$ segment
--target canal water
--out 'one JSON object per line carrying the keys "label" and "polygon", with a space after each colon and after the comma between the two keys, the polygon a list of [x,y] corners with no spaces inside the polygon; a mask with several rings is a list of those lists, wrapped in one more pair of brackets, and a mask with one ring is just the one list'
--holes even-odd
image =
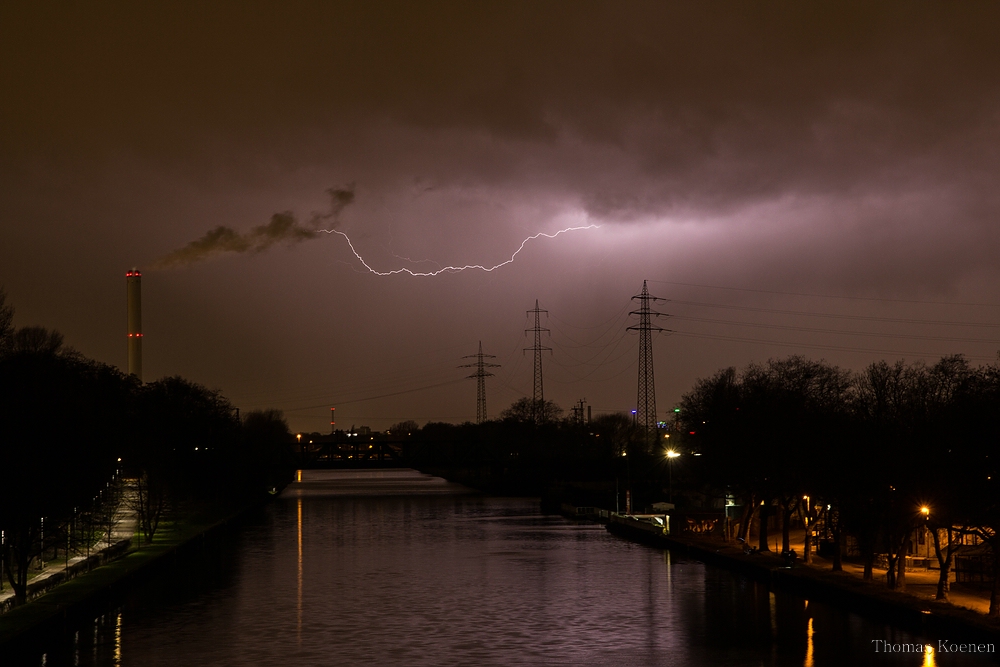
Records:
{"label": "canal water", "polygon": [[489,497],[411,470],[308,471],[256,520],[184,567],[174,568],[129,596],[121,605],[52,644],[32,665],[273,665],[520,665],[823,666],[995,664],[992,657],[885,653],[884,645],[936,645],[940,638],[920,637],[839,609],[766,588],[737,574],[613,537],[603,527],[541,514],[532,500]]}

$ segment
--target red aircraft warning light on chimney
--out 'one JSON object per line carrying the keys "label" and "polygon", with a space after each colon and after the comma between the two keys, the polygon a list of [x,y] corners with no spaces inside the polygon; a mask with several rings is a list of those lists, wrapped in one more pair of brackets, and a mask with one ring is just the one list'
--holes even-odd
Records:
{"label": "red aircraft warning light on chimney", "polygon": [[141,273],[134,268],[126,273],[127,293],[127,329],[128,351],[128,374],[136,376],[142,382],[142,344],[141,309]]}

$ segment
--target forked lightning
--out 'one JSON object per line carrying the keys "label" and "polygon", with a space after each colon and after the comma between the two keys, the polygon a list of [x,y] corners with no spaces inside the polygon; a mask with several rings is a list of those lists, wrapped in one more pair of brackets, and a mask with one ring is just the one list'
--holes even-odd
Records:
{"label": "forked lightning", "polygon": [[403,273],[418,277],[429,277],[438,275],[442,273],[453,273],[476,269],[487,272],[491,272],[513,262],[529,241],[542,237],[551,239],[568,232],[598,228],[600,226],[592,223],[591,225],[571,227],[559,230],[551,234],[541,232],[528,237],[522,241],[518,249],[512,254],[510,258],[492,267],[481,265],[447,266],[434,271],[424,272],[417,272],[406,268],[402,268],[389,271],[379,271],[371,267],[356,250],[347,234],[337,229],[320,229],[315,231],[330,234],[337,234],[342,236],[346,239],[351,250],[360,263],[373,274],[380,276],[389,276]]}

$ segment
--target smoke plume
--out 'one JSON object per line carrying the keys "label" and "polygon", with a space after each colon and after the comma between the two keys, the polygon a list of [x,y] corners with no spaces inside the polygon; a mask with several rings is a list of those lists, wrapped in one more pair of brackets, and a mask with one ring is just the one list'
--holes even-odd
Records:
{"label": "smoke plume", "polygon": [[331,188],[326,191],[330,197],[330,208],[326,213],[314,212],[306,226],[299,223],[291,212],[275,213],[268,223],[253,228],[244,234],[229,227],[219,226],[206,232],[202,237],[158,259],[151,268],[159,269],[174,268],[191,264],[226,253],[262,252],[279,243],[293,244],[318,237],[320,228],[325,224],[331,229],[339,227],[339,217],[344,208],[353,202],[355,197],[354,186],[352,184],[344,188]]}

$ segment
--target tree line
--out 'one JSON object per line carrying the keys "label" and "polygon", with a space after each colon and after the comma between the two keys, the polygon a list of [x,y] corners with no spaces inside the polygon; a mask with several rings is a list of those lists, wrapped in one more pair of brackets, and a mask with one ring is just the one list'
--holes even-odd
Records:
{"label": "tree line", "polygon": [[[832,532],[834,567],[838,570],[846,536],[852,536],[864,561],[864,577],[871,580],[876,554],[888,554],[887,585],[893,589],[905,584],[905,561],[915,529],[929,528],[941,570],[937,597],[947,599],[949,571],[963,535],[975,535],[990,548],[994,573],[1000,573],[1000,478],[996,469],[1000,455],[1000,368],[996,365],[973,367],[961,356],[948,356],[933,364],[877,361],[859,372],[845,371],[827,363],[794,356],[736,369],[728,367],[699,382],[680,401],[679,425],[686,449],[698,453],[696,477],[710,489],[735,496],[743,507],[739,530],[744,540],[754,512],[759,513],[759,549],[768,550],[767,517],[776,512],[781,519],[783,547],[787,551],[789,518],[798,510],[811,520],[823,519]],[[1000,615],[1000,577],[995,576],[989,614]]]}
{"label": "tree line", "polygon": [[13,589],[17,603],[25,603],[30,570],[53,558],[87,554],[103,540],[110,544],[114,527],[126,514],[134,518],[141,543],[150,543],[166,517],[177,516],[219,498],[249,497],[281,486],[291,478],[290,434],[280,411],[254,411],[240,418],[236,409],[222,394],[176,376],[145,384],[107,364],[92,360],[64,345],[62,334],[39,327],[15,327],[13,308],[0,288],[0,463],[5,471],[0,486],[0,558],[3,574]]}
{"label": "tree line", "polygon": [[634,507],[660,500],[666,493],[666,464],[654,440],[637,425],[634,416],[623,413],[602,414],[588,422],[580,412],[563,418],[564,411],[554,402],[520,398],[500,413],[498,418],[481,423],[456,424],[431,422],[421,427],[411,420],[390,426],[388,436],[391,441],[401,443],[403,458],[409,465],[493,492],[551,496],[579,505],[616,508],[619,497],[623,504],[626,490],[631,490]]}
{"label": "tree line", "polygon": [[[519,399],[496,419],[482,424],[400,423],[390,429],[403,443],[409,460],[418,467],[445,472],[482,488],[545,494],[553,490],[571,502],[615,509],[628,487],[637,510],[676,492],[678,509],[720,508],[726,497],[735,501],[740,539],[751,540],[750,526],[757,526],[758,549],[770,551],[769,523],[780,525],[783,551],[789,551],[792,517],[827,526],[835,569],[840,569],[849,538],[861,554],[865,578],[871,580],[878,555],[886,556],[888,587],[905,587],[905,560],[915,531],[926,529],[934,545],[940,569],[938,597],[947,600],[949,575],[960,547],[971,535],[987,546],[993,574],[1000,572],[1000,365],[974,367],[961,356],[947,356],[932,364],[878,361],[858,372],[799,356],[723,369],[697,382],[682,398],[668,427],[646,434],[627,413],[604,414],[585,424],[579,416],[563,420],[556,404],[534,405],[531,399]],[[990,614],[1000,615],[1000,576],[994,576]],[[807,553],[815,547],[807,530]]]}

